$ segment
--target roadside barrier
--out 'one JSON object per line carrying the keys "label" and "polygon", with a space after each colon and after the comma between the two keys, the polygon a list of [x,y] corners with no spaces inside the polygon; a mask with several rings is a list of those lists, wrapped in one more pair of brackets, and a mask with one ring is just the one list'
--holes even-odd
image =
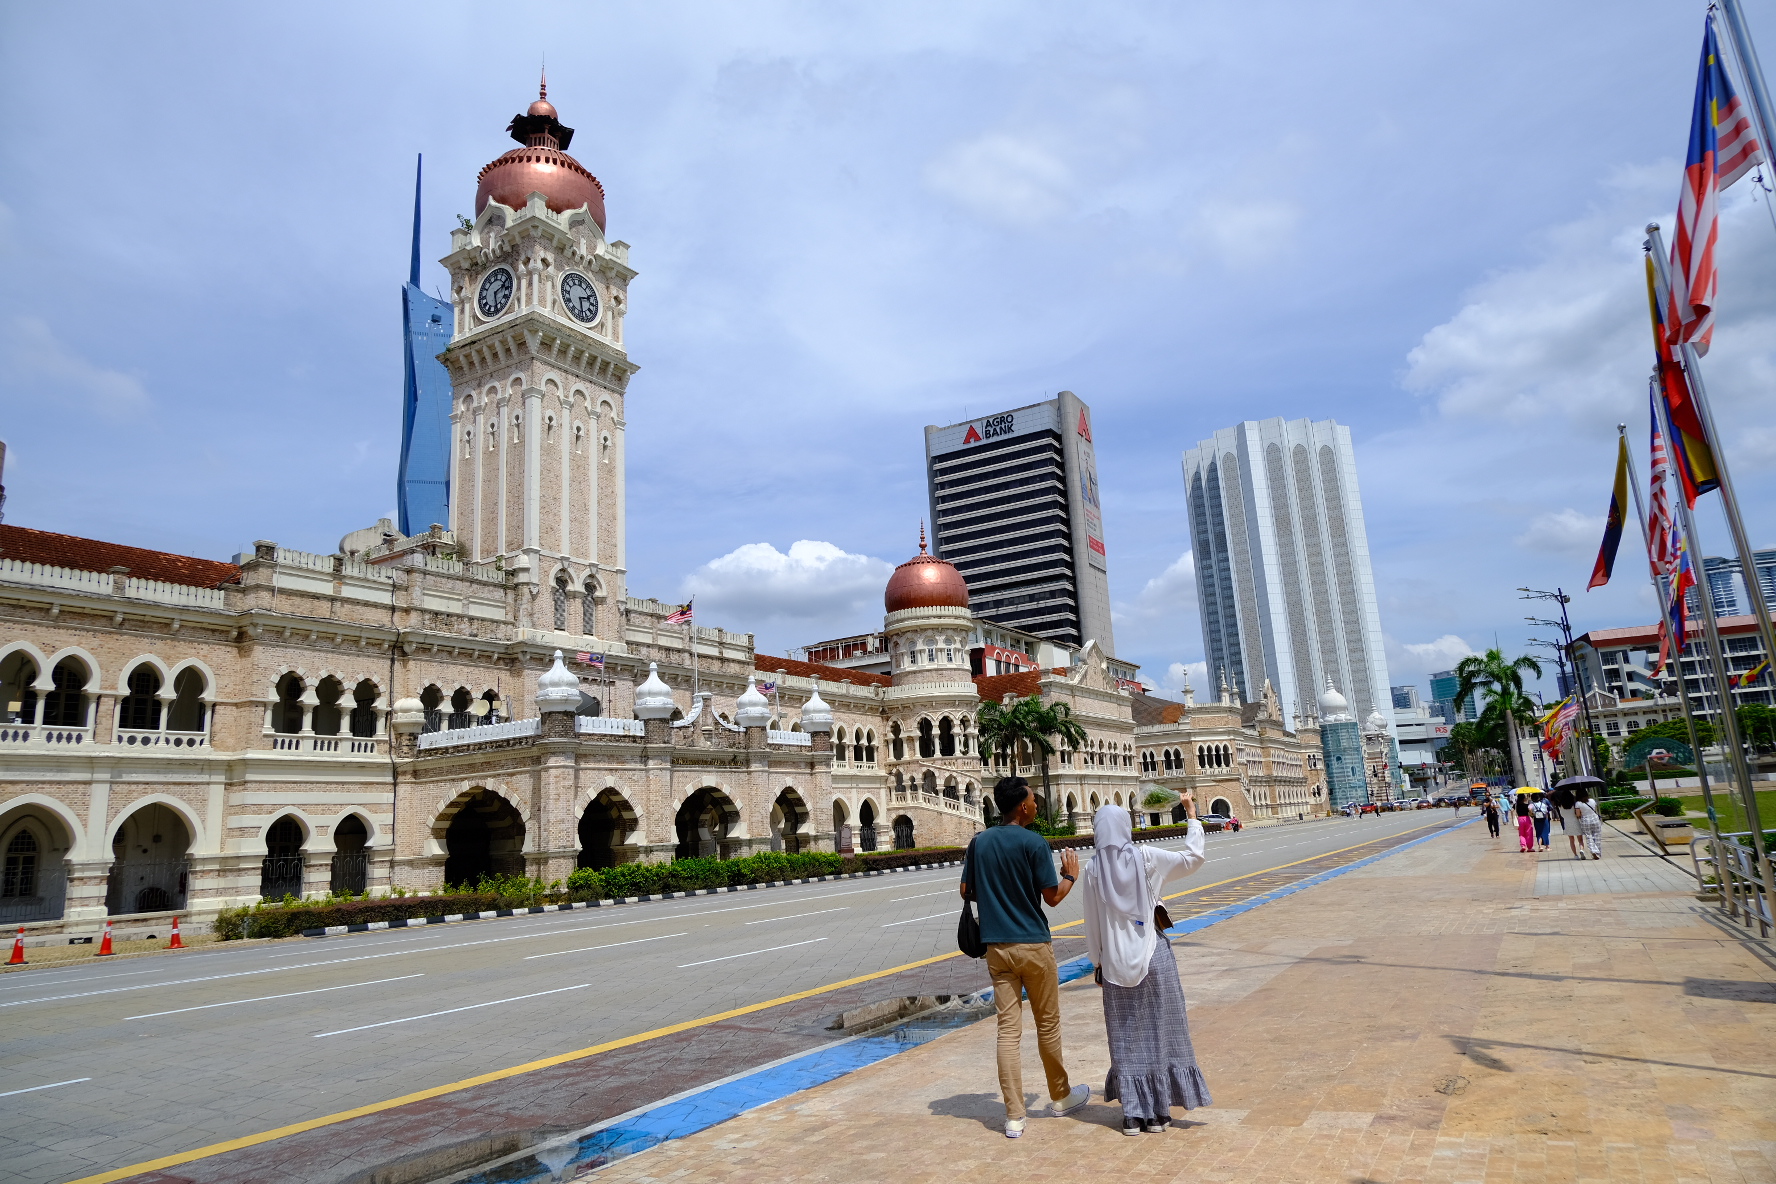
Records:
{"label": "roadside barrier", "polygon": [[181,940],[178,916],[175,915],[172,921],[171,939],[167,949],[181,949],[185,948]]}
{"label": "roadside barrier", "polygon": [[24,926],[19,926],[8,965],[22,965],[26,964],[24,941]]}
{"label": "roadside barrier", "polygon": [[102,941],[96,957],[110,956],[114,954],[112,946],[112,923],[106,920]]}

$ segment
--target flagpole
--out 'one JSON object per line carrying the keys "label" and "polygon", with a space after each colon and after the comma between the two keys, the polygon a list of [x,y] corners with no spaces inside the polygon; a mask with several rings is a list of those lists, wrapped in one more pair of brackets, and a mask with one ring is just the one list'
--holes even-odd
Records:
{"label": "flagpole", "polygon": [[[1776,119],[1772,115],[1772,105],[1759,60],[1740,6],[1740,0],[1719,0],[1730,40],[1739,63],[1746,94],[1767,166],[1771,165],[1770,155],[1776,140],[1772,133],[1776,128]],[[1771,196],[1766,192],[1766,202]]]}
{"label": "flagpole", "polygon": [[[1678,694],[1691,746],[1712,838],[1718,856],[1721,839],[1706,763],[1702,758],[1695,721],[1683,672],[1682,657],[1683,641],[1678,639],[1674,642],[1677,653]],[[1629,481],[1649,563],[1649,574],[1662,615],[1668,620],[1667,608],[1669,600],[1665,579],[1653,561],[1648,515],[1642,497],[1631,448],[1628,453]],[[1649,405],[1654,430],[1665,431],[1657,417],[1658,400],[1655,375]],[[1649,754],[1647,766],[1648,797],[1655,801],[1658,797]],[[1626,423],[1618,423],[1618,432],[1626,440]],[[1728,889],[1729,902],[1736,902],[1734,894]]]}
{"label": "flagpole", "polygon": [[[1720,726],[1725,736],[1732,770],[1739,787],[1766,903],[1776,900],[1776,882],[1772,881],[1771,866],[1764,842],[1755,794],[1726,675],[1725,660],[1713,607],[1713,598],[1704,580],[1695,585],[1704,625],[1704,639],[1708,649],[1708,665],[1720,706]],[[1694,515],[1680,485],[1676,502],[1692,564],[1702,552]],[[1688,636],[1674,639],[1680,683],[1685,681],[1684,655]],[[1655,400],[1668,441],[1673,438],[1668,406],[1662,398]],[[1696,752],[1699,777],[1705,762],[1699,747]],[[1716,464],[1719,473],[1721,460],[1717,451]]]}
{"label": "flagpole", "polygon": [[[1696,407],[1713,452],[1722,506],[1739,555],[1741,574],[1767,657],[1776,657],[1776,633],[1764,595],[1730,475],[1721,437],[1714,421],[1695,350],[1689,342],[1680,345],[1682,359]],[[1724,653],[1718,648],[1711,590],[1706,588],[1706,570],[1702,569],[1698,597],[1703,606],[1705,626],[1709,633],[1726,732],[1732,745],[1735,765],[1741,776],[1747,818],[1766,893],[1766,904],[1776,900],[1776,879],[1772,873],[1754,787],[1740,736],[1732,687],[1726,682]],[[1657,222],[1647,226],[1647,242],[1659,282],[1669,291],[1669,279],[1661,232]],[[1693,560],[1701,560],[1693,532],[1693,518],[1687,498],[1680,496],[1690,537]]]}

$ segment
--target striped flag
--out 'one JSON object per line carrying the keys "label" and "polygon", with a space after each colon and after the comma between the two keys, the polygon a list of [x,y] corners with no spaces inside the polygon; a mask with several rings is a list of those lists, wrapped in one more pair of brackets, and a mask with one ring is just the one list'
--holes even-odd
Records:
{"label": "striped flag", "polygon": [[1670,446],[1676,456],[1678,473],[1687,505],[1693,508],[1699,495],[1717,490],[1719,483],[1718,468],[1685,372],[1674,356],[1667,337],[1661,290],[1653,260],[1649,255],[1646,261],[1649,301],[1654,333],[1659,387],[1673,433]]}
{"label": "striped flag", "polygon": [[604,655],[600,653],[579,652],[576,656],[578,662],[598,669],[603,669],[605,665]]}
{"label": "striped flag", "polygon": [[692,622],[694,616],[693,609],[694,597],[689,601],[678,607],[664,619],[664,623],[672,625],[681,624],[688,624]]}
{"label": "striped flag", "polygon": [[1742,689],[1757,681],[1770,665],[1770,660],[1766,658],[1751,669],[1737,676],[1732,680],[1732,684],[1735,689]]}
{"label": "striped flag", "polygon": [[1587,590],[1607,584],[1610,580],[1623,531],[1628,490],[1628,448],[1625,436],[1620,436],[1616,471],[1603,539]]}
{"label": "striped flag", "polygon": [[1675,538],[1669,494],[1669,462],[1656,402],[1658,396],[1654,392],[1652,414],[1650,477],[1650,503],[1648,527],[1649,558],[1654,574],[1661,577],[1671,574],[1675,558]]}
{"label": "striped flag", "polygon": [[1721,58],[1712,18],[1705,18],[1705,34],[1694,103],[1689,144],[1672,249],[1672,287],[1669,297],[1667,328],[1670,343],[1690,342],[1699,356],[1707,353],[1711,339],[1718,277],[1715,266],[1719,193],[1765,159],[1745,104],[1736,96]]}
{"label": "striped flag", "polygon": [[757,684],[757,689],[763,694],[769,695],[777,692],[777,683],[773,681],[765,681]]}
{"label": "striped flag", "polygon": [[1686,541],[1680,537],[1677,543],[1675,559],[1669,589],[1669,597],[1660,626],[1661,643],[1656,674],[1664,669],[1668,660],[1679,661],[1678,676],[1682,677],[1681,656],[1687,642],[1687,591],[1697,583]]}

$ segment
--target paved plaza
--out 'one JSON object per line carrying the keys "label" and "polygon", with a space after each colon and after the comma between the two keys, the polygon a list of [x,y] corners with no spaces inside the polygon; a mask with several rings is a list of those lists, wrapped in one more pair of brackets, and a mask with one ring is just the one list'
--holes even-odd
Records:
{"label": "paved plaza", "polygon": [[[1776,957],[1695,899],[1689,878],[1611,830],[1600,863],[1516,853],[1514,835],[1497,841],[1470,825],[1202,931],[1178,945],[1196,1048],[1217,1104],[1176,1118],[1166,1135],[1122,1136],[1119,1107],[1095,1099],[1077,1118],[1033,1120],[1021,1142],[1004,1140],[993,1072],[993,1025],[980,1023],[837,1080],[616,1163],[595,1175],[604,1182],[729,1181],[1132,1179],[1242,1181],[1776,1181]],[[1107,1065],[1098,992],[1086,979],[1062,989],[1068,1067],[1099,1090]],[[1028,1039],[1026,1081],[1040,1080]]]}

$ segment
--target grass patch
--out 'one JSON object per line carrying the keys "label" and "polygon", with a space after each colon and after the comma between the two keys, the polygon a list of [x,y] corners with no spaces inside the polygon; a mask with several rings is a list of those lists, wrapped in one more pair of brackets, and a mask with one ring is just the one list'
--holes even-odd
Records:
{"label": "grass patch", "polygon": [[[1719,825],[1723,831],[1737,832],[1751,829],[1737,791],[1715,789],[1711,782],[1711,789],[1716,807]],[[1776,789],[1757,791],[1755,795],[1761,822],[1766,829],[1776,825]],[[1687,812],[1705,817],[1704,801],[1700,792],[1678,797]]]}

